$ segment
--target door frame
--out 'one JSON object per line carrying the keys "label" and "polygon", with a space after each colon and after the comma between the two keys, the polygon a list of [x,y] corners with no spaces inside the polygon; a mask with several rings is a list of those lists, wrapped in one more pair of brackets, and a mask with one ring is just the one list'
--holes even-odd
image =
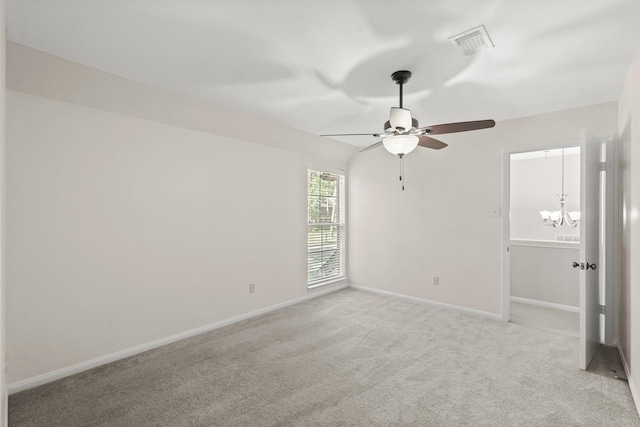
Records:
{"label": "door frame", "polygon": [[604,343],[609,346],[617,346],[618,342],[619,318],[617,314],[619,307],[619,274],[620,270],[619,263],[619,248],[621,220],[619,198],[619,148],[617,136],[601,139],[605,145],[606,177],[606,192],[604,216],[605,238],[604,250],[605,258],[605,317],[610,320],[605,322]]}
{"label": "door frame", "polygon": [[510,291],[511,287],[510,278],[510,180],[510,163],[512,154],[576,147],[580,147],[579,135],[577,134],[575,139],[549,142],[503,149],[503,174],[502,178],[503,212],[503,236],[501,257],[502,265],[501,321],[508,322],[510,319]]}
{"label": "door frame", "polygon": [[[606,155],[606,194],[605,211],[606,243],[604,249],[605,253],[606,277],[606,294],[605,317],[610,320],[605,323],[605,329],[604,340],[606,345],[616,346],[618,342],[619,319],[617,315],[619,302],[619,232],[621,224],[619,201],[619,145],[617,137],[601,138],[605,145]],[[503,149],[502,203],[503,209],[503,235],[501,258],[502,265],[501,320],[507,323],[510,319],[510,173],[510,166],[511,154],[573,147],[580,146],[579,134],[575,139],[535,144]]]}
{"label": "door frame", "polygon": [[[607,205],[603,197],[606,193],[606,188],[602,185],[607,182],[606,178],[606,168],[603,168],[604,141],[583,128],[580,132],[580,145],[582,149],[580,157],[580,195],[580,209],[582,216],[580,223],[580,255],[578,260],[580,264],[580,326],[578,367],[586,371],[595,356],[600,345],[605,341],[603,328],[607,322],[603,322],[601,308],[604,302],[605,278],[603,274],[607,271],[603,261],[607,255],[603,246],[607,241],[602,237],[606,230],[604,222],[606,217],[604,211]],[[589,263],[593,264],[594,270],[589,271]]]}

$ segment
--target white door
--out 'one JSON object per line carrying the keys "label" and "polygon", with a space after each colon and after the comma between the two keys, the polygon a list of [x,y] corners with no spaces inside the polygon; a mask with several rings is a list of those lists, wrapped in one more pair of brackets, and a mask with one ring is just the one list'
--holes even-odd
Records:
{"label": "white door", "polygon": [[597,270],[599,261],[599,223],[601,146],[601,141],[596,138],[583,129],[580,134],[581,144],[581,187],[580,258],[577,262],[580,269],[580,324],[579,365],[580,369],[586,369],[594,356],[600,342],[600,334],[599,321],[600,317],[599,292],[599,275]]}

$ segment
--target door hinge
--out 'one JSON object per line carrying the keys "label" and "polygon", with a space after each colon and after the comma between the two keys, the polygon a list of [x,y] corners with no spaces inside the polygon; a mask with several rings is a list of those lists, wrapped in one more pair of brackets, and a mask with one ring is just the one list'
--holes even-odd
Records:
{"label": "door hinge", "polygon": [[606,162],[600,162],[600,171],[606,171]]}
{"label": "door hinge", "polygon": [[605,305],[599,305],[599,313],[601,314],[605,314]]}

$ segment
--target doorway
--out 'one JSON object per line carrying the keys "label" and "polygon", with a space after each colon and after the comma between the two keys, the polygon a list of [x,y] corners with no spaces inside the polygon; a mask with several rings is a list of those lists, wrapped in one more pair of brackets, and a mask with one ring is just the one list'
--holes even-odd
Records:
{"label": "doorway", "polygon": [[510,255],[509,320],[514,323],[578,337],[580,330],[580,272],[572,267],[572,263],[579,259],[580,243],[580,146],[575,146],[545,148],[541,150],[513,153],[509,155],[509,178],[510,206],[509,241]]}
{"label": "doorway", "polygon": [[[617,328],[616,324],[618,269],[615,262],[617,244],[615,231],[618,227],[617,194],[617,144],[614,136],[603,141],[581,128],[578,140],[562,145],[534,147],[528,150],[504,151],[503,204],[507,209],[507,214],[503,216],[503,253],[502,320],[511,321],[511,289],[512,285],[511,256],[512,249],[511,244],[511,156],[520,153],[533,153],[545,155],[547,160],[552,150],[580,147],[580,188],[576,193],[580,201],[580,210],[570,214],[572,208],[567,203],[568,197],[557,197],[558,208],[535,208],[541,220],[556,220],[560,217],[572,220],[579,219],[580,231],[576,238],[573,234],[559,234],[544,244],[548,246],[558,246],[558,240],[564,245],[573,240],[579,248],[579,257],[569,264],[577,270],[579,278],[579,352],[578,364],[582,369],[586,369],[601,343],[612,346],[616,342]],[[528,257],[525,266],[551,270],[549,263],[537,262],[538,257]],[[570,192],[560,184],[559,195]],[[557,213],[563,211],[561,202],[564,202],[566,214]],[[574,307],[568,303],[566,307],[550,307],[556,309]],[[537,209],[550,211],[543,214]]]}

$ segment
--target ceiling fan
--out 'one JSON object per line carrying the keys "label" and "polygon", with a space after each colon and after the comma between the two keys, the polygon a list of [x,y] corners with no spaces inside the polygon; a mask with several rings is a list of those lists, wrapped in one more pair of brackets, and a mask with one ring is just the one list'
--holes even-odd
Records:
{"label": "ceiling fan", "polygon": [[364,151],[383,145],[388,152],[402,157],[412,151],[418,146],[434,149],[443,149],[447,144],[429,136],[490,128],[495,126],[495,120],[485,120],[460,122],[419,127],[418,120],[412,117],[410,110],[403,108],[403,85],[407,83],[412,75],[411,71],[401,70],[393,73],[391,77],[394,82],[399,85],[399,107],[391,107],[389,120],[384,125],[384,132],[368,134],[332,134],[320,135],[325,137],[348,136],[372,136],[384,139],[359,150]]}

